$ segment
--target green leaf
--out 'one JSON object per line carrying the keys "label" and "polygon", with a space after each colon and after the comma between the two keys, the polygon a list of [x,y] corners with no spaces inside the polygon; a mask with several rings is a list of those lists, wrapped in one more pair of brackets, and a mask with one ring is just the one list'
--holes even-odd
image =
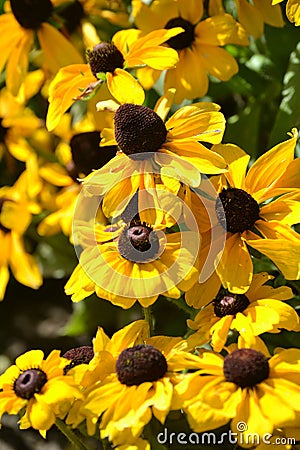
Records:
{"label": "green leaf", "polygon": [[300,128],[300,43],[298,43],[297,47],[291,54],[286,74],[285,74],[283,83],[282,98],[273,128],[271,134],[269,142],[269,147],[270,147],[282,141],[287,137],[286,133],[290,131],[293,127]]}

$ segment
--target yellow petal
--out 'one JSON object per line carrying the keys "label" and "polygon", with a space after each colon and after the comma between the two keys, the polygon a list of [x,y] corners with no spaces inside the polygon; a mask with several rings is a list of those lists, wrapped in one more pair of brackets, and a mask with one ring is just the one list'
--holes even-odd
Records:
{"label": "yellow petal", "polygon": [[165,91],[172,88],[176,88],[176,92],[174,102],[180,104],[185,99],[193,99],[204,96],[207,92],[208,88],[208,78],[205,67],[205,63],[200,52],[196,52],[193,48],[185,48],[180,53],[180,58],[175,69],[169,69],[166,74],[165,79]]}
{"label": "yellow petal", "polygon": [[254,0],[254,2],[255,8],[259,10],[263,18],[264,22],[275,27],[283,27],[285,24],[282,15],[281,9],[279,5],[275,6],[271,5],[269,1],[267,0]]}
{"label": "yellow petal", "polygon": [[244,30],[233,18],[230,14],[223,14],[211,17],[210,17],[200,22],[196,27],[196,45],[198,44],[202,45],[203,44],[211,46],[222,46],[228,44],[233,43],[241,45],[248,45],[248,39]]}
{"label": "yellow petal", "polygon": [[[207,174],[217,174],[222,173],[227,171],[227,166],[223,158],[219,155],[208,149],[200,143],[192,140],[186,139],[181,140],[177,139],[172,142],[168,142],[162,146],[168,150],[168,151],[176,154],[197,168],[201,172]],[[192,183],[188,183],[192,186],[195,185]]]}
{"label": "yellow petal", "polygon": [[47,67],[52,73],[56,73],[61,67],[69,65],[78,63],[79,64],[83,62],[83,60],[81,56],[75,47],[55,28],[51,25],[45,22],[43,22],[37,32],[40,44],[43,51],[45,55],[45,63]]}
{"label": "yellow petal", "polygon": [[112,75],[109,71],[106,75],[107,79],[107,85],[110,92],[120,103],[133,103],[141,105],[144,101],[145,95],[144,91],[142,87],[134,77],[124,70],[117,68]]}
{"label": "yellow petal", "polygon": [[92,74],[87,64],[74,64],[60,69],[59,71],[49,86],[49,107],[46,120],[46,124],[49,131],[53,130],[58,124],[65,111],[73,104],[74,100],[81,93],[80,89],[84,89],[88,87],[90,83],[95,83],[95,78]]}
{"label": "yellow petal", "polygon": [[300,244],[296,242],[283,239],[270,239],[248,240],[247,238],[247,243],[252,247],[269,257],[277,266],[281,272],[282,272],[286,279],[291,280],[295,280],[300,278]]}
{"label": "yellow petal", "polygon": [[10,274],[7,266],[0,266],[0,301],[3,300],[8,282],[10,277]]}
{"label": "yellow petal", "polygon": [[221,48],[205,45],[201,45],[201,51],[202,55],[205,65],[206,70],[213,76],[220,80],[224,81],[228,81],[234,74],[238,73],[239,68],[237,63],[235,59],[225,50]]}
{"label": "yellow petal", "polygon": [[28,59],[29,53],[34,41],[34,35],[32,30],[24,30],[24,34],[17,47],[14,49],[9,57],[6,69],[6,83],[7,87],[15,97],[18,93],[20,88],[25,78],[27,71],[29,62]]}
{"label": "yellow petal", "polygon": [[299,26],[300,24],[300,6],[297,0],[288,0],[286,7],[286,11],[288,19],[293,23],[295,23],[295,26]]}
{"label": "yellow petal", "polygon": [[226,173],[226,177],[228,180],[231,187],[243,189],[246,172],[250,158],[250,156],[244,152],[241,148],[233,144],[215,144],[211,149],[221,155],[228,164],[228,172]]}
{"label": "yellow petal", "polygon": [[2,72],[5,65],[11,53],[18,45],[21,41],[24,35],[26,35],[26,31],[20,26],[14,17],[12,13],[1,14],[0,21],[0,25],[2,37],[1,39],[0,54],[0,72]]}
{"label": "yellow petal", "polygon": [[252,35],[255,39],[260,37],[262,35],[264,28],[264,24],[261,12],[255,6],[251,4],[246,0],[238,0],[237,4],[238,10],[238,18],[242,26],[244,27],[248,34]]}
{"label": "yellow petal", "polygon": [[[257,390],[245,389],[242,392],[242,399],[237,409],[236,415],[233,419],[231,423],[231,430],[234,432],[240,431],[240,427],[239,423],[245,423],[246,425],[245,431],[239,439],[243,438],[243,442],[246,442],[246,435],[252,435],[257,436],[262,436],[267,433],[271,433],[273,430],[273,423],[265,413],[264,409],[261,405],[261,398],[258,398],[256,391]],[[249,443],[253,445],[253,441]],[[258,444],[255,441],[254,444]]]}
{"label": "yellow petal", "polygon": [[219,106],[213,103],[205,102],[201,102],[186,106],[176,111],[166,123],[166,127],[169,131],[171,138],[179,139],[188,138],[197,138],[197,140],[215,144],[221,141],[225,128],[225,119],[223,115],[219,110]]}
{"label": "yellow petal", "polygon": [[16,279],[21,283],[34,289],[38,289],[41,285],[43,281],[38,265],[34,258],[30,255],[26,253],[22,242],[20,237],[13,232],[12,233],[12,251],[10,263],[12,271]]}
{"label": "yellow petal", "polygon": [[233,293],[240,294],[246,292],[251,283],[253,270],[252,262],[245,242],[237,233],[228,237],[225,246],[224,250],[216,270],[224,287]]}
{"label": "yellow petal", "polygon": [[217,323],[212,326],[210,332],[212,336],[211,341],[211,345],[214,351],[218,352],[222,352],[221,351],[225,345],[227,340],[229,330],[231,327],[233,316],[229,315],[222,317]]}
{"label": "yellow petal", "polygon": [[37,368],[41,367],[44,356],[44,353],[40,350],[31,350],[16,358],[16,364],[20,370],[24,371],[25,370],[33,368]]}
{"label": "yellow petal", "polygon": [[[258,158],[250,168],[246,177],[245,184],[247,192],[251,194],[263,189],[268,190],[274,182],[274,185],[294,158],[294,152],[298,134],[296,129],[292,129],[292,137],[288,140],[277,145],[267,152]],[[261,199],[255,198],[258,202]]]}

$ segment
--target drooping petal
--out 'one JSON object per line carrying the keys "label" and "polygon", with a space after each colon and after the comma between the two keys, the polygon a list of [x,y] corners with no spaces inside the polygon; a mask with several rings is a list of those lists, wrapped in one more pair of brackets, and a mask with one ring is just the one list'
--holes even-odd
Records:
{"label": "drooping petal", "polygon": [[176,92],[174,102],[180,104],[185,99],[193,99],[204,96],[207,92],[209,82],[205,67],[205,63],[200,52],[196,52],[193,48],[187,48],[180,51],[180,58],[175,69],[171,69],[166,72],[164,85],[165,91],[172,88],[176,88]]}
{"label": "drooping petal", "polygon": [[114,97],[121,103],[133,103],[141,105],[144,101],[145,95],[143,88],[135,78],[123,69],[117,68],[112,75],[109,71],[106,75],[108,88],[113,97]]}
{"label": "drooping petal", "polygon": [[73,104],[75,98],[78,97],[82,90],[88,87],[90,83],[95,83],[95,78],[92,74],[88,65],[86,64],[74,64],[60,69],[59,71],[49,86],[49,107],[46,120],[46,125],[49,131],[52,131],[58,124],[65,111]]}
{"label": "drooping petal", "polygon": [[227,51],[222,48],[211,46],[206,45],[202,45],[200,50],[202,55],[203,60],[205,64],[205,67],[208,73],[220,80],[224,81],[228,81],[232,76],[238,73],[239,68],[237,63],[233,56],[230,55]]}
{"label": "drooping petal", "polygon": [[11,93],[15,96],[17,95],[24,80],[27,72],[29,62],[28,57],[32,46],[34,41],[34,35],[32,30],[24,30],[24,34],[21,40],[19,41],[18,46],[13,49],[8,59],[6,70],[6,83],[7,87]]}
{"label": "drooping petal", "polygon": [[295,280],[300,278],[300,243],[293,241],[289,241],[285,239],[265,239],[251,240],[247,239],[247,243],[252,247],[269,257],[277,266],[281,272],[282,272],[286,279],[291,280]]}
{"label": "drooping petal", "polygon": [[241,148],[236,145],[232,144],[215,144],[211,149],[221,155],[228,164],[228,172],[226,173],[226,177],[228,180],[231,187],[243,189],[246,172],[250,158],[250,155],[246,154]]}

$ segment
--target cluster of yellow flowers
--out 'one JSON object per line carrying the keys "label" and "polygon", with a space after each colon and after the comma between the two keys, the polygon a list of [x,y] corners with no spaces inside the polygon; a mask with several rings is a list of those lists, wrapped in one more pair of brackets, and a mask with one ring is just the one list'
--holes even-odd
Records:
{"label": "cluster of yellow flowers", "polygon": [[[300,349],[269,349],[263,333],[300,332],[300,317],[288,302],[294,293],[288,285],[274,286],[272,273],[253,270],[254,260],[264,254],[286,281],[300,280],[300,236],[293,226],[300,222],[300,158],[294,158],[298,129],[287,130],[289,137],[250,162],[250,155],[237,145],[222,142],[227,123],[219,105],[206,99],[210,82],[229,81],[240,69],[229,46],[245,46],[263,34],[265,23],[279,28],[285,26],[279,1],[263,0],[257,1],[235,0],[235,14],[229,13],[221,0],[164,0],[124,2],[99,0],[6,0],[0,20],[3,36],[0,45],[0,70],[5,70],[5,83],[0,92],[0,155],[9,170],[21,162],[23,167],[12,185],[0,187],[0,300],[4,297],[11,270],[17,281],[37,290],[43,282],[38,263],[25,247],[23,237],[36,214],[47,211],[36,227],[41,238],[63,232],[75,247],[79,262],[64,289],[76,303],[93,294],[127,310],[137,302],[143,307],[146,320],[135,320],[109,338],[100,326],[91,346],[75,347],[62,355],[55,349],[46,358],[41,350],[31,350],[20,356],[0,377],[0,414],[20,414],[20,429],[32,427],[44,435],[55,424],[78,449],[85,449],[73,427],[121,450],[149,450],[155,438],[151,428],[152,417],[164,425],[172,410],[187,418],[194,444],[200,433],[230,424],[240,446],[249,447],[249,436],[259,436],[254,444],[259,448],[264,436],[280,434],[300,438]],[[181,303],[190,314],[186,337],[155,336],[150,308],[160,296]],[[300,25],[300,2],[288,0],[285,11],[290,21]],[[105,23],[118,30],[105,36]],[[151,101],[150,91],[158,93]]]}

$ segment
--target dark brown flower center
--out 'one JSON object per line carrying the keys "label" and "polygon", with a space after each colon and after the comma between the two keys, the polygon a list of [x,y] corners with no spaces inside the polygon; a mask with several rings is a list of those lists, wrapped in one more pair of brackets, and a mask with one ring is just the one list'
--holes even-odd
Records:
{"label": "dark brown flower center", "polygon": [[69,3],[64,7],[60,10],[59,15],[64,21],[64,25],[68,32],[71,34],[78,28],[81,22],[81,21],[85,16],[84,8],[83,7],[80,1],[76,0],[70,3]]}
{"label": "dark brown flower center", "polygon": [[93,346],[81,346],[79,347],[70,349],[62,355],[65,358],[70,360],[71,361],[68,365],[64,367],[64,374],[66,374],[69,370],[75,366],[82,364],[87,364],[91,361],[94,356]]}
{"label": "dark brown flower center", "polygon": [[93,171],[91,170],[101,168],[115,156],[118,148],[115,146],[99,147],[101,139],[99,131],[93,131],[91,132],[87,132],[74,135],[71,139],[70,143],[72,158],[77,170],[77,179],[79,172],[87,175]]}
{"label": "dark brown flower center", "polygon": [[163,354],[156,348],[150,345],[136,345],[136,346],[123,350],[119,356],[116,365],[116,370],[119,382],[128,386],[139,385],[145,382],[153,382],[158,380],[166,374],[168,368],[167,366],[167,362]]}
{"label": "dark brown flower center", "polygon": [[258,204],[254,198],[244,190],[236,188],[230,188],[226,189],[224,188],[217,198],[216,205],[216,213],[220,223],[228,231],[232,233],[241,233],[252,228],[252,227],[259,218],[260,209]]}
{"label": "dark brown flower center", "polygon": [[180,50],[185,48],[190,47],[195,38],[194,31],[194,25],[190,22],[186,20],[181,17],[177,17],[169,20],[164,28],[169,29],[179,27],[183,28],[185,31],[173,37],[166,41],[169,46],[176,50]]}
{"label": "dark brown flower center", "polygon": [[4,226],[1,222],[1,214],[3,206],[6,201],[8,201],[12,202],[13,200],[10,199],[5,197],[1,197],[3,198],[0,198],[0,231],[1,229],[4,233],[8,233],[12,230]]}
{"label": "dark brown flower center", "polygon": [[225,357],[223,370],[226,381],[234,383],[243,388],[248,387],[252,387],[268,378],[269,374],[269,366],[268,359],[260,352],[253,349],[243,348],[234,351]]}
{"label": "dark brown flower center", "polygon": [[153,260],[158,255],[160,246],[158,237],[155,231],[150,227],[143,223],[132,222],[132,223],[124,228],[118,240],[118,249],[120,253],[125,259],[138,263],[144,263]]}
{"label": "dark brown flower center", "polygon": [[9,128],[5,127],[2,125],[3,119],[0,118],[0,143],[4,143],[5,141],[5,139],[8,129]]}
{"label": "dark brown flower center", "polygon": [[35,393],[39,393],[47,381],[47,375],[40,369],[34,368],[26,370],[20,374],[14,383],[14,390],[16,395],[24,399],[29,399],[33,397]]}
{"label": "dark brown flower center", "polygon": [[10,0],[11,9],[15,17],[18,22],[23,28],[30,29],[35,29],[39,28],[42,23],[47,21],[52,13],[53,6],[50,0]]}
{"label": "dark brown flower center", "polygon": [[166,140],[167,132],[164,122],[154,111],[147,107],[134,104],[127,103],[120,106],[117,110],[114,119],[114,132],[117,143],[122,152],[128,155],[147,152],[156,152]]}
{"label": "dark brown flower center", "polygon": [[234,315],[239,312],[243,312],[250,304],[249,300],[245,294],[234,294],[226,292],[222,289],[221,291],[213,301],[214,311],[215,315],[220,318],[229,315]]}
{"label": "dark brown flower center", "polygon": [[125,62],[123,55],[113,43],[102,42],[94,46],[92,50],[87,50],[87,56],[90,67],[93,74],[96,78],[98,73],[114,72],[116,68],[123,68],[124,60]]}

